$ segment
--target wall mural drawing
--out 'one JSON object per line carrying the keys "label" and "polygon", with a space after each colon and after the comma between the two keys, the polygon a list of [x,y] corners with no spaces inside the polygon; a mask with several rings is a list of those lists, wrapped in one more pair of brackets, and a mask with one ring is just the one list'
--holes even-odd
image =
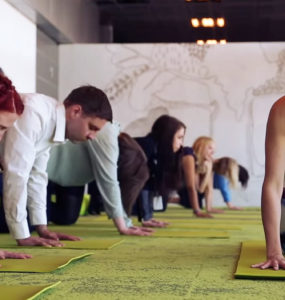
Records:
{"label": "wall mural drawing", "polygon": [[170,114],[182,120],[187,125],[186,145],[191,145],[196,138],[201,135],[208,135],[213,137],[217,144],[216,157],[230,156],[249,169],[251,176],[251,180],[248,188],[245,192],[237,191],[236,196],[241,205],[260,205],[261,186],[264,174],[264,143],[266,122],[271,105],[281,96],[285,93],[285,43],[241,43],[213,46],[199,46],[195,44],[139,44],[71,45],[60,46],[61,61],[60,76],[63,82],[60,86],[62,95],[70,88],[83,82],[87,82],[98,85],[105,90],[111,101],[115,117],[121,124],[123,130],[134,136],[141,136],[146,134],[157,117],[162,114]]}

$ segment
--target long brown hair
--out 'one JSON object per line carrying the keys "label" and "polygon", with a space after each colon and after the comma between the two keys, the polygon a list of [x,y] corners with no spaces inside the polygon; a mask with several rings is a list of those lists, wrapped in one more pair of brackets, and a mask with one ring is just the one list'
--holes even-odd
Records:
{"label": "long brown hair", "polygon": [[158,186],[159,190],[163,193],[167,193],[170,189],[177,189],[180,187],[182,180],[182,162],[183,148],[179,149],[177,152],[173,152],[173,140],[176,132],[182,128],[186,129],[185,124],[176,118],[168,115],[162,115],[155,121],[152,127],[151,131],[151,135],[157,143],[158,170]]}

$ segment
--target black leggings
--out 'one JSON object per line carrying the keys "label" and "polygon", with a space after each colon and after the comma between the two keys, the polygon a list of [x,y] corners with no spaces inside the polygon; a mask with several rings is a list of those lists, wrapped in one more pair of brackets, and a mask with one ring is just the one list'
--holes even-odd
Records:
{"label": "black leggings", "polygon": [[[48,187],[47,200],[48,206],[47,204],[48,210],[48,220],[56,224],[61,225],[70,225],[75,223],[78,219],[83,198],[84,190],[84,186],[74,187],[63,187],[50,181],[49,182]],[[51,196],[53,193],[56,197],[56,201],[55,203],[51,201]]]}
{"label": "black leggings", "polygon": [[2,201],[2,196],[1,194],[0,205],[0,233],[8,233],[9,231],[6,221],[5,216],[5,214]]}
{"label": "black leggings", "polygon": [[[186,208],[192,208],[189,200],[189,196],[186,186],[178,191],[178,193],[180,197],[180,201],[179,203]],[[198,196],[199,207],[202,209],[203,207],[203,199],[205,194],[197,192]]]}
{"label": "black leggings", "polygon": [[[70,225],[76,223],[79,216],[84,194],[84,186],[78,186],[64,187],[57,184],[53,182],[49,181],[47,195],[47,210],[48,220],[56,224],[61,225]],[[102,202],[102,198],[99,192],[95,181],[88,184],[88,191],[91,197],[89,206],[88,210],[90,214],[100,214],[100,212],[104,210]],[[56,202],[52,202],[50,198],[53,193],[56,197]]]}

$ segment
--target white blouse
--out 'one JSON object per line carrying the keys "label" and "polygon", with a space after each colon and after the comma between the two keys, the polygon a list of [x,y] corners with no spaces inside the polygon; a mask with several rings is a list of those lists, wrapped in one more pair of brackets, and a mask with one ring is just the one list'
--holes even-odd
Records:
{"label": "white blouse", "polygon": [[66,125],[64,105],[52,98],[41,94],[20,94],[25,106],[23,114],[7,132],[4,141],[3,165],[4,167],[4,206],[6,219],[10,232],[15,239],[23,239],[30,236],[27,220],[27,211],[28,209],[31,225],[43,225],[47,224],[46,209],[46,201],[47,175],[46,170],[50,149],[53,144],[65,142],[65,125]]}

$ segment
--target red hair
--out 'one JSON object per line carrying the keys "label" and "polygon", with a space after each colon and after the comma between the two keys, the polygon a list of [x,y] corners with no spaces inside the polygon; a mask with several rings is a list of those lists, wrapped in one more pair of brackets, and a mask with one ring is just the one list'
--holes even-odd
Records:
{"label": "red hair", "polygon": [[24,109],[24,105],[19,94],[18,93],[10,80],[6,77],[0,74],[0,111],[4,111],[17,114],[20,115],[23,113]]}

